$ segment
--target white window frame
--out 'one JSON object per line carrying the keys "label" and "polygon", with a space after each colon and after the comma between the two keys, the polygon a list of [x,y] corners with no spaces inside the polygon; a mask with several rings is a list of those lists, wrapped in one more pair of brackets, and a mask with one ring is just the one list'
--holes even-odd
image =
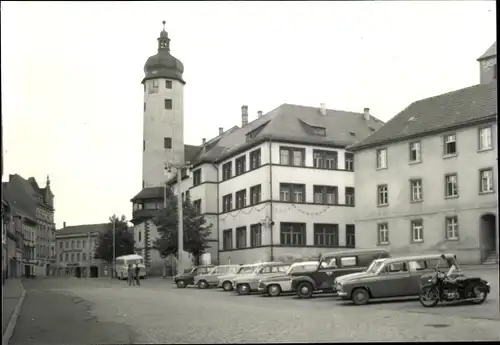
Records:
{"label": "white window frame", "polygon": [[[484,169],[480,170],[480,193],[489,193],[494,192],[493,179],[493,169],[491,168],[486,168],[488,169]],[[484,189],[485,183],[483,182],[486,182],[487,186],[488,189]],[[484,173],[488,173],[487,175]]]}
{"label": "white window frame", "polygon": [[411,193],[411,201],[414,202],[423,201],[423,187],[422,180],[420,179],[415,179],[410,181]]}
{"label": "white window frame", "polygon": [[[385,206],[389,204],[388,193],[388,185],[379,185],[377,188],[377,205],[380,206]],[[382,198],[381,199],[381,195],[385,195],[386,202],[385,203],[381,202]]]}
{"label": "white window frame", "polygon": [[[419,141],[415,142],[411,142],[410,145],[410,154],[409,161],[412,162],[421,162],[421,142]],[[415,159],[412,159],[412,155],[414,151],[415,153]]]}
{"label": "white window frame", "polygon": [[378,236],[379,244],[389,244],[389,228],[387,223],[381,223],[383,224],[378,224],[377,228],[378,232]]}
{"label": "white window frame", "polygon": [[459,238],[459,226],[458,219],[457,215],[452,217],[447,217],[446,220],[446,239],[449,240],[458,240]]}
{"label": "white window frame", "polygon": [[423,231],[423,221],[419,220],[415,220],[411,221],[411,228],[412,234],[411,232],[412,238],[412,242],[423,242],[424,238]]}
{"label": "white window frame", "polygon": [[[458,183],[458,175],[456,174],[450,174],[445,176],[445,197],[449,198],[450,197],[455,197],[459,196]],[[448,194],[448,185],[451,184],[455,186],[455,187],[451,189],[456,193]]]}
{"label": "white window frame", "polygon": [[[457,145],[456,134],[450,134],[444,136],[444,155],[447,156],[452,156],[457,154]],[[450,153],[449,151],[448,153],[448,144],[450,144],[453,143],[455,144],[455,152]]]}
{"label": "white window frame", "polygon": [[381,148],[383,149],[378,149],[376,152],[377,159],[376,163],[377,169],[386,169],[387,167],[387,149],[385,148]]}
{"label": "white window frame", "polygon": [[491,126],[487,127],[483,127],[479,129],[479,151],[492,149],[493,144],[492,143],[492,137],[493,131]]}

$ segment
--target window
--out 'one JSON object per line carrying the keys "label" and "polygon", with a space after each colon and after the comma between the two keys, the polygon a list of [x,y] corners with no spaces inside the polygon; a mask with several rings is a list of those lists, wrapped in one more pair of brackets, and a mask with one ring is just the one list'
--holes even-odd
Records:
{"label": "window", "polygon": [[228,179],[232,177],[232,161],[225,163],[222,168],[223,176],[223,181]]}
{"label": "window", "polygon": [[237,158],[235,161],[236,169],[235,167],[236,172],[235,176],[237,176],[243,174],[246,170],[246,156],[244,156]]}
{"label": "window", "polygon": [[240,228],[236,228],[236,248],[238,249],[245,248],[247,247],[246,234],[247,234],[246,227],[238,227]]}
{"label": "window", "polygon": [[338,224],[314,224],[314,245],[316,246],[339,247]]}
{"label": "window", "polygon": [[410,162],[420,162],[421,160],[421,144],[419,140],[418,142],[414,142],[410,143],[410,156],[409,158]]}
{"label": "window", "polygon": [[65,248],[69,248],[69,243],[67,240],[65,243]]}
{"label": "window", "polygon": [[198,214],[201,214],[201,199],[197,199],[199,200],[194,200],[192,203],[192,204],[194,208]]}
{"label": "window", "polygon": [[338,163],[337,165],[338,160],[338,156],[337,152],[331,151],[327,151],[313,150],[313,163],[315,168],[334,170],[338,168]]}
{"label": "window", "polygon": [[341,257],[340,259],[340,263],[341,267],[352,267],[357,265],[357,258],[354,256],[350,256],[352,257]]}
{"label": "window", "polygon": [[168,89],[172,89],[172,81],[170,80],[165,80],[165,88]]}
{"label": "window", "polygon": [[346,235],[345,233],[346,239],[346,247],[351,248],[355,248],[356,243],[355,240],[355,225],[353,224],[347,224],[346,227]]}
{"label": "window", "polygon": [[75,249],[75,242],[73,239],[71,242],[71,248],[74,249]]}
{"label": "window", "polygon": [[142,233],[140,232],[138,232],[138,241],[141,242],[142,240]]}
{"label": "window", "polygon": [[172,109],[172,100],[170,99],[165,99],[164,102],[165,109],[170,110]]}
{"label": "window", "polygon": [[65,261],[69,261],[69,254],[67,253],[65,253]]}
{"label": "window", "polygon": [[232,210],[232,194],[228,194],[228,195],[223,196],[223,212],[227,212]]}
{"label": "window", "polygon": [[63,248],[63,242],[59,242],[59,248]]}
{"label": "window", "polygon": [[484,150],[491,149],[492,147],[492,127],[485,127],[479,129],[479,150]]}
{"label": "window", "polygon": [[232,233],[232,229],[228,229],[223,231],[223,250],[229,250],[233,249]]}
{"label": "window", "polygon": [[251,234],[250,235],[251,247],[258,247],[262,245],[262,225],[260,224],[254,224],[250,226],[250,230]]}
{"label": "window", "polygon": [[71,262],[74,263],[75,261],[75,253],[71,253]]}
{"label": "window", "polygon": [[172,139],[167,137],[165,137],[164,140],[164,148],[167,149],[171,149],[172,147]]}
{"label": "window", "polygon": [[144,113],[146,110],[146,102],[144,102]]}
{"label": "window", "polygon": [[312,128],[314,135],[325,136],[326,136],[326,128],[322,127],[312,127]]}
{"label": "window", "polygon": [[235,196],[236,198],[236,202],[235,209],[240,209],[246,206],[246,189],[242,189],[244,190],[237,191]]}
{"label": "window", "polygon": [[354,171],[354,155],[351,153],[345,153],[345,170],[352,171]]}
{"label": "window", "polygon": [[82,248],[85,249],[86,247],[86,240],[82,240]]}
{"label": "window", "polygon": [[458,185],[457,174],[450,174],[445,176],[445,197],[454,197],[458,196]]}
{"label": "window", "polygon": [[444,154],[445,156],[450,155],[454,155],[457,153],[456,142],[456,135],[454,134],[450,134],[452,135],[448,135],[444,136]]}
{"label": "window", "polygon": [[282,245],[295,246],[306,246],[306,229],[304,223],[280,223],[280,239]]}
{"label": "window", "polygon": [[186,200],[190,200],[190,193],[188,189],[185,193],[185,198]]}
{"label": "window", "polygon": [[453,216],[451,217],[446,217],[446,239],[449,240],[457,240],[459,239],[458,226],[458,218],[457,216]]}
{"label": "window", "polygon": [[314,194],[314,203],[321,204],[337,204],[338,200],[338,191],[337,187],[331,186],[315,186],[317,185],[313,186]]}
{"label": "window", "polygon": [[305,202],[305,185],[303,184],[296,184],[280,183],[280,199],[281,201],[290,202],[300,203]]}
{"label": "window", "polygon": [[304,149],[284,147],[280,147],[280,164],[284,165],[299,166],[304,166],[305,164],[305,151]]}
{"label": "window", "polygon": [[383,169],[387,168],[387,149],[379,149],[376,151],[377,157],[377,169]]}
{"label": "window", "polygon": [[250,188],[250,205],[254,205],[260,203],[261,201],[261,185],[257,185]]}
{"label": "window", "polygon": [[386,223],[382,223],[377,225],[378,239],[378,244],[388,244],[389,242],[389,233],[388,224]]}
{"label": "window", "polygon": [[149,94],[156,93],[158,93],[159,85],[159,80],[155,79],[152,79],[150,85],[149,90]]}
{"label": "window", "polygon": [[353,187],[345,187],[345,204],[350,206],[354,206],[355,204],[355,188]]}
{"label": "window", "polygon": [[193,186],[197,186],[201,184],[201,169],[200,169],[193,171]]}
{"label": "window", "polygon": [[407,272],[406,266],[405,262],[395,262],[390,264],[389,264],[384,267],[383,270],[384,273],[396,273]]}
{"label": "window", "polygon": [[488,168],[490,169],[486,169],[480,170],[480,193],[489,193],[494,191],[493,182],[493,168]]}
{"label": "window", "polygon": [[422,242],[424,238],[423,229],[423,221],[421,220],[412,220],[411,223],[411,229],[412,241],[415,242]]}
{"label": "window", "polygon": [[388,186],[386,185],[379,185],[378,188],[378,198],[377,203],[378,201],[378,206],[382,206],[387,205],[389,204],[388,197]]}
{"label": "window", "polygon": [[424,200],[423,199],[423,193],[422,180],[420,179],[416,179],[414,180],[410,180],[411,197],[410,198],[412,202],[416,202]]}
{"label": "window", "polygon": [[249,153],[250,163],[250,168],[251,170],[256,169],[261,166],[261,149],[258,149],[253,151]]}

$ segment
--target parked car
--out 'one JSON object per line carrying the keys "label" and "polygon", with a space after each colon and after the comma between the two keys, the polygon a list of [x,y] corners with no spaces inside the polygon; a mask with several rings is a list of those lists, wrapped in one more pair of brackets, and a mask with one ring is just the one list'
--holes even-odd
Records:
{"label": "parked car", "polygon": [[239,295],[247,295],[253,292],[258,291],[259,280],[264,276],[272,277],[273,276],[281,276],[287,271],[291,264],[290,263],[276,262],[270,262],[266,263],[261,263],[256,270],[249,274],[241,275],[238,276],[233,279],[233,285],[235,289]]}
{"label": "parked car", "polygon": [[297,262],[293,263],[283,275],[272,276],[263,278],[259,280],[258,291],[262,293],[268,294],[269,296],[276,297],[283,293],[288,293],[292,292],[291,286],[291,282],[294,275],[300,275],[304,272],[317,270],[318,265],[318,261],[305,261],[303,262]]}
{"label": "parked car", "polygon": [[253,272],[259,265],[259,263],[254,263],[256,264],[251,264],[241,265],[239,269],[234,274],[230,274],[218,277],[218,284],[217,286],[222,288],[226,291],[232,291],[233,289],[233,280],[236,276],[245,274],[249,274]]}
{"label": "parked car", "polygon": [[317,269],[315,271],[305,272],[293,278],[291,284],[291,288],[301,298],[311,298],[314,292],[333,292],[334,285],[334,281],[337,277],[348,274],[364,271],[374,259],[390,257],[388,250],[378,249],[354,249],[343,251],[329,253],[325,255],[321,255]]}
{"label": "parked car", "polygon": [[236,273],[240,266],[238,265],[221,265],[215,267],[207,273],[203,273],[199,274],[194,277],[194,285],[197,285],[199,288],[204,289],[209,288],[216,287],[218,283],[218,278],[223,275],[231,274]]}
{"label": "parked car", "polygon": [[342,281],[338,285],[338,295],[345,300],[352,300],[355,305],[363,305],[367,303],[372,299],[383,298],[419,296],[422,276],[433,272],[437,266],[449,268],[453,263],[458,269],[453,276],[458,276],[462,275],[454,254],[444,254],[445,259],[441,259],[441,254],[433,254],[414,256],[390,258],[386,260],[379,266],[375,272],[367,272]]}
{"label": "parked car", "polygon": [[353,278],[362,274],[372,272],[374,273],[387,258],[382,258],[384,259],[377,259],[373,261],[370,265],[365,271],[353,273],[345,275],[339,277],[334,280],[334,289],[333,287],[334,292],[338,291],[339,290],[339,286],[341,282],[351,278]]}
{"label": "parked car", "polygon": [[178,275],[174,276],[173,281],[173,283],[177,285],[178,288],[185,288],[190,285],[194,285],[194,277],[199,274],[203,273],[207,273],[216,266],[212,265],[201,265],[193,268],[191,270]]}

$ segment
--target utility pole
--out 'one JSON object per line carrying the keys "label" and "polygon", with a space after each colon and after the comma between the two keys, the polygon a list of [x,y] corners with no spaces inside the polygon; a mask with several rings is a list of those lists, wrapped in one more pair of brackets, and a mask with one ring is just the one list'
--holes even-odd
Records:
{"label": "utility pole", "polygon": [[[164,183],[164,192],[163,203],[164,213],[167,206],[167,178]],[[167,265],[167,261],[165,257],[164,259],[164,263],[163,267],[162,278],[165,279],[166,277]],[[166,166],[165,165],[164,175],[167,176],[168,176],[168,171]]]}
{"label": "utility pole", "polygon": [[113,256],[112,275],[110,276],[115,277],[116,273],[116,223],[116,217],[114,214],[113,219],[112,226],[113,244]]}

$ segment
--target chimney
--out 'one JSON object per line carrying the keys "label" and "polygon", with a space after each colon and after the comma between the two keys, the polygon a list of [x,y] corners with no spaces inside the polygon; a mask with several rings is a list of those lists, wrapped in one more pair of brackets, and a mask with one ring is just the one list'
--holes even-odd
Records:
{"label": "chimney", "polygon": [[223,128],[224,127],[219,127],[219,135],[222,135],[224,131]]}
{"label": "chimney", "polygon": [[257,114],[258,114],[258,118],[260,118],[263,114],[263,112],[262,111],[258,111]]}
{"label": "chimney", "polygon": [[63,228],[66,228],[66,222],[63,222]]}
{"label": "chimney", "polygon": [[205,145],[206,143],[206,138],[202,138],[202,145]]}
{"label": "chimney", "polygon": [[370,109],[368,108],[364,108],[364,117],[365,121],[368,121],[370,118]]}
{"label": "chimney", "polygon": [[323,116],[327,115],[326,114],[326,105],[325,103],[321,103],[320,106],[320,111]]}
{"label": "chimney", "polygon": [[241,109],[242,109],[242,127],[246,126],[248,123],[248,107],[247,105],[243,105]]}

